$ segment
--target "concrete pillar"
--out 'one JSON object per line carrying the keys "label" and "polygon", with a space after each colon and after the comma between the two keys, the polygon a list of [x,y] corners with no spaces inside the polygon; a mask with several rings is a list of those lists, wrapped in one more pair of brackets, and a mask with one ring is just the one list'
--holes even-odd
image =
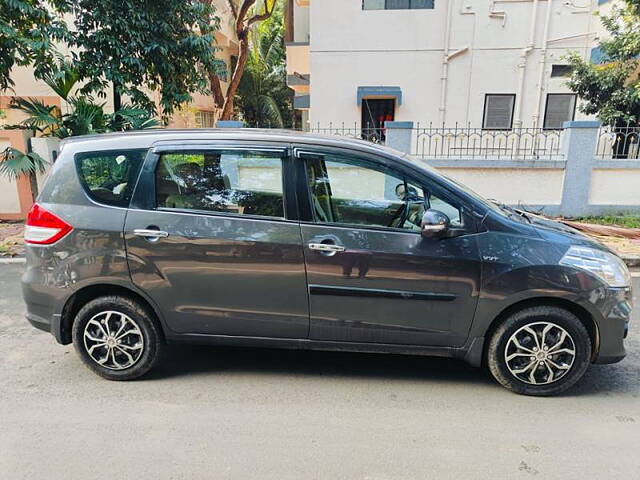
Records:
{"label": "concrete pillar", "polygon": [[389,147],[405,153],[411,153],[412,147],[413,121],[385,121],[386,136],[385,145]]}
{"label": "concrete pillar", "polygon": [[[385,145],[389,147],[405,153],[411,153],[412,145],[413,122],[409,121],[385,121],[386,134]],[[397,199],[395,190],[400,180],[387,175],[385,179],[385,198],[389,200],[393,200]]]}
{"label": "concrete pillar", "polygon": [[30,139],[31,151],[37,154],[49,163],[48,164],[46,171],[42,173],[38,172],[36,178],[39,191],[43,186],[51,167],[57,158],[61,139],[54,137],[34,137]]}
{"label": "concrete pillar", "polygon": [[563,124],[564,130],[562,140],[562,150],[566,162],[561,205],[560,210],[561,215],[575,217],[587,214],[593,162],[601,123],[597,121],[570,121]]}

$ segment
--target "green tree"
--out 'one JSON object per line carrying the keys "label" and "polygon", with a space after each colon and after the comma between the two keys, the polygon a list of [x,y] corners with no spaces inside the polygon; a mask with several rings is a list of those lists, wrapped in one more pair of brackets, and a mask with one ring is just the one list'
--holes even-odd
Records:
{"label": "green tree", "polygon": [[571,89],[578,94],[582,101],[581,109],[584,113],[597,115],[602,122],[611,126],[636,125],[640,124],[640,77],[639,73],[640,41],[640,0],[625,0],[624,5],[614,7],[610,15],[599,17],[609,34],[610,38],[602,42],[600,47],[604,55],[604,61],[598,65],[584,61],[578,53],[570,54],[569,61],[573,68],[573,72],[568,84]]}
{"label": "green tree", "polygon": [[61,16],[67,0],[3,0],[0,9],[0,92],[11,88],[14,84],[10,76],[11,70],[17,66],[33,65],[36,77],[40,77],[50,72],[55,63],[55,43],[69,39],[67,27]]}
{"label": "green tree", "polygon": [[[104,113],[104,104],[96,103],[91,96],[77,95],[76,87],[79,81],[79,75],[71,63],[62,61],[52,72],[44,76],[44,82],[70,106],[69,111],[65,114],[56,105],[48,105],[38,99],[17,97],[12,100],[10,108],[18,110],[25,114],[25,118],[17,124],[2,126],[8,129],[28,130],[40,136],[50,136],[59,138],[114,131],[137,130],[158,126],[159,122],[152,117],[147,110],[130,106],[125,106],[113,113]],[[8,148],[0,154],[0,175],[13,179],[25,176],[30,177],[34,198],[37,192],[36,174],[44,171],[47,165],[46,161],[36,153],[25,153],[13,148]]]}
{"label": "green tree", "polygon": [[269,19],[259,24],[253,31],[251,35],[251,44],[246,67],[239,85],[235,101],[236,109],[248,125],[253,127],[268,126],[282,128],[292,126],[292,92],[286,84],[286,58],[284,42],[284,33],[283,10],[282,5],[278,5]]}
{"label": "green tree", "polygon": [[219,28],[219,19],[215,14],[215,7],[210,3],[192,0],[70,0],[70,9],[74,19],[74,32],[72,44],[77,68],[81,78],[87,80],[82,93],[103,95],[105,90],[112,85],[114,94],[114,110],[120,109],[122,95],[127,95],[134,104],[152,110],[155,105],[144,88],[159,92],[162,115],[169,115],[178,107],[191,99],[191,93],[198,92],[206,93],[209,89],[209,72],[221,68],[215,57],[216,50],[214,34]]}
{"label": "green tree", "polygon": [[114,131],[136,130],[158,126],[159,122],[152,117],[147,110],[126,105],[113,113],[105,113],[103,103],[97,103],[93,97],[79,94],[78,87],[80,76],[77,71],[75,65],[67,61],[61,61],[53,72],[44,76],[44,83],[69,105],[69,111],[65,114],[56,105],[48,105],[38,99],[17,97],[12,100],[10,108],[18,110],[25,114],[25,118],[16,125],[6,125],[5,128],[29,130],[36,134],[61,138]]}
{"label": "green tree", "polygon": [[[277,0],[265,0],[256,7],[256,0],[226,0],[232,13],[235,31],[239,44],[239,55],[231,74],[227,91],[224,95],[224,102],[221,115],[221,120],[231,120],[235,110],[234,103],[239,86],[241,81],[249,58],[250,48],[250,37],[254,24],[267,20],[272,16]],[[204,0],[209,3],[212,0]],[[211,84],[216,84],[213,80]]]}

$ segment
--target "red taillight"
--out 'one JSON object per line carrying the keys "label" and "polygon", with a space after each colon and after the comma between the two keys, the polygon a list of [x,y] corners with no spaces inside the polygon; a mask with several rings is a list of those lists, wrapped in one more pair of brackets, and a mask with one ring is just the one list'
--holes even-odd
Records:
{"label": "red taillight", "polygon": [[28,214],[25,226],[24,237],[25,242],[31,244],[47,245],[55,242],[62,238],[72,230],[71,226],[52,213],[46,210],[37,204],[34,204]]}

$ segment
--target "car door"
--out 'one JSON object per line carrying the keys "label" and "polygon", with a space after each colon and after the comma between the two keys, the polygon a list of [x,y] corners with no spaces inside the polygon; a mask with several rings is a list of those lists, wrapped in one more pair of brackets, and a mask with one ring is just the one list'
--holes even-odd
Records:
{"label": "car door", "polygon": [[286,191],[291,163],[287,145],[246,145],[234,143],[211,145],[157,145],[146,160],[125,225],[126,248],[133,282],[148,294],[160,308],[170,329],[177,333],[264,337],[307,338],[309,324],[305,269],[295,202]]}
{"label": "car door", "polygon": [[[310,296],[310,339],[322,340],[440,346],[459,346],[466,340],[478,299],[481,266],[475,234],[476,227],[470,208],[439,184],[420,177],[416,172],[372,155],[354,153],[348,150],[311,148],[298,146],[296,154],[303,192],[299,194],[301,216],[305,214],[301,226]],[[420,233],[420,222],[428,202],[428,207],[445,212],[460,234],[452,238],[423,239]]]}

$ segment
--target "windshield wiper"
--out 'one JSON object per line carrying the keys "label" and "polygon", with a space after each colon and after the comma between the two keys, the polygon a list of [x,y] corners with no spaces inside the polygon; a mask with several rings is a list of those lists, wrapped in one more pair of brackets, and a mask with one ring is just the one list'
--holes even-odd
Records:
{"label": "windshield wiper", "polygon": [[515,214],[524,218],[530,223],[532,223],[532,221],[525,211],[517,209],[498,201],[494,199],[488,199],[493,203],[506,212],[512,215]]}

